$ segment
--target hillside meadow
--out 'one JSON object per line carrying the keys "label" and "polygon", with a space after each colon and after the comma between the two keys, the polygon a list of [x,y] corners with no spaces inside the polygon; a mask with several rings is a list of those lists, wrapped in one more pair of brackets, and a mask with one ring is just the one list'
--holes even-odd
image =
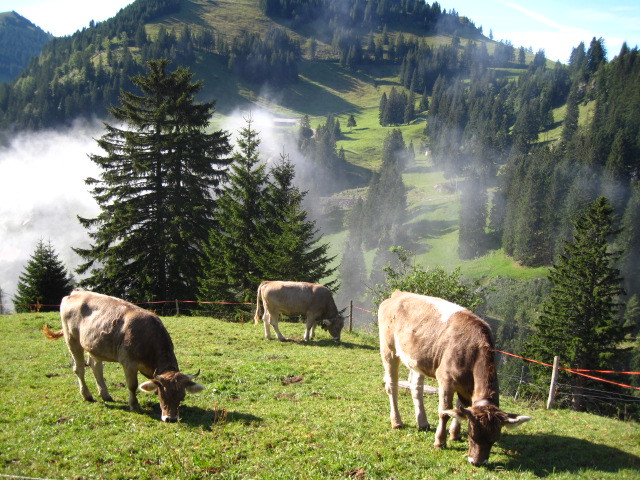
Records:
{"label": "hillside meadow", "polygon": [[[494,479],[569,478],[606,479],[637,478],[640,462],[640,431],[637,424],[566,411],[545,411],[533,405],[502,399],[502,409],[532,416],[534,420],[506,434],[493,448],[489,466],[478,468],[466,463],[467,441],[453,443],[438,452],[432,446],[434,432],[419,433],[414,424],[410,394],[402,389],[400,403],[406,426],[396,431],[389,428],[387,397],[384,390],[376,335],[344,331],[341,345],[330,340],[326,332],[318,329],[316,341],[302,344],[303,324],[281,322],[283,333],[297,341],[283,343],[263,340],[263,328],[252,323],[231,323],[204,317],[163,317],[173,339],[181,369],[190,374],[202,369],[198,381],[206,387],[202,393],[188,396],[182,404],[179,424],[165,424],[160,421],[156,397],[139,391],[142,413],[128,412],[122,368],[116,364],[105,364],[105,378],[115,402],[86,403],[81,398],[64,341],[47,341],[40,332],[44,322],[56,329],[61,326],[56,313],[0,316],[0,404],[0,474],[54,479],[117,478],[326,479],[416,479],[455,478]],[[438,403],[435,395],[424,396],[429,419],[434,425]],[[90,372],[87,384],[97,393]]]}

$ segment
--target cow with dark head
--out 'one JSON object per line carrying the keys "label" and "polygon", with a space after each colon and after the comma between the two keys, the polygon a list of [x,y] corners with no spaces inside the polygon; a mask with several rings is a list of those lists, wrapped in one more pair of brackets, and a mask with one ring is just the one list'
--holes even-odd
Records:
{"label": "cow with dark head", "polygon": [[[397,401],[399,365],[401,361],[410,369],[410,385],[418,428],[425,431],[430,428],[423,406],[424,376],[436,378],[439,386],[439,421],[435,436],[434,446],[440,448],[446,445],[446,425],[449,418],[454,418],[449,432],[452,440],[460,438],[460,421],[467,421],[469,444],[468,461],[475,465],[486,463],[492,446],[499,438],[503,426],[514,426],[529,420],[531,417],[508,414],[499,409],[498,381],[494,363],[494,345],[488,324],[463,307],[438,298],[397,291],[391,297],[380,304],[378,314],[381,356],[385,372],[385,386],[390,402],[391,409],[390,416],[393,429],[402,426]],[[453,409],[453,397],[456,392],[459,400],[458,408]]]}
{"label": "cow with dark head", "polygon": [[162,420],[166,422],[177,421],[179,405],[187,392],[193,393],[200,392],[204,387],[192,380],[198,375],[186,375],[180,372],[170,336],[160,319],[153,313],[120,299],[92,292],[75,290],[63,299],[60,307],[62,330],[54,332],[45,324],[43,330],[46,337],[53,340],[63,337],[74,360],[74,371],[78,378],[81,394],[86,401],[94,400],[84,380],[85,367],[84,352],[89,354],[89,365],[93,372],[101,398],[106,401],[113,401],[108,392],[103,375],[103,362],[119,362],[123,367],[129,394],[128,403],[131,410],[140,409],[136,394],[138,384],[137,371],[150,379],[139,386],[142,391],[157,393],[162,412]]}
{"label": "cow with dark head", "polygon": [[262,302],[264,310],[262,317],[264,323],[265,337],[271,339],[270,326],[273,326],[278,339],[282,341],[286,340],[279,330],[278,323],[280,314],[291,315],[302,315],[306,317],[306,328],[303,340],[307,341],[314,337],[316,324],[320,324],[322,328],[327,330],[335,341],[340,341],[341,331],[344,325],[344,318],[337,308],[331,292],[327,287],[319,284],[304,282],[282,281],[262,281],[257,290],[257,306],[253,324],[258,324],[260,317],[260,307]]}

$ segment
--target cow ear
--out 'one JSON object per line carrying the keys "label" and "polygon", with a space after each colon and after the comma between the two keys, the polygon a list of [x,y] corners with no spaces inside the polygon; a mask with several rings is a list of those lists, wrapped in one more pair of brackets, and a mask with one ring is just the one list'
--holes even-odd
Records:
{"label": "cow ear", "polygon": [[156,382],[153,380],[149,380],[139,385],[140,390],[145,391],[143,392],[151,393],[157,390],[158,386]]}
{"label": "cow ear", "polygon": [[448,415],[449,417],[458,419],[459,421],[463,421],[468,420],[468,410],[467,410],[463,408],[461,409],[455,408],[453,409],[445,410],[440,413],[442,413]]}
{"label": "cow ear", "polygon": [[192,381],[189,381],[186,385],[186,391],[190,393],[198,393],[202,391],[205,387],[202,385]]}
{"label": "cow ear", "polygon": [[511,414],[508,414],[508,417],[504,424],[507,428],[514,428],[525,422],[531,420],[531,417],[527,416]]}

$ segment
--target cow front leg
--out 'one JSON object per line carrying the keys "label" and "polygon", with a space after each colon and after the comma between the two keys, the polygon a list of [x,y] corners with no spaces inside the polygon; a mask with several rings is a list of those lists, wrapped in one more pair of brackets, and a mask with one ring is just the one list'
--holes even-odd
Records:
{"label": "cow front leg", "polygon": [[409,380],[411,395],[413,400],[416,420],[419,431],[427,431],[430,429],[430,425],[427,420],[423,402],[424,388],[424,376],[414,370],[410,370]]}
{"label": "cow front leg", "polygon": [[437,448],[441,448],[446,446],[446,426],[449,416],[443,412],[452,408],[453,396],[454,392],[449,382],[438,379],[439,389],[438,388],[439,400],[439,407],[438,411],[439,417],[439,421],[435,436],[434,446]]}
{"label": "cow front leg", "polygon": [[113,402],[113,399],[108,392],[106,383],[104,379],[103,370],[103,362],[94,358],[95,357],[89,356],[89,364],[91,368],[97,384],[99,394],[104,401]]}
{"label": "cow front leg", "polygon": [[67,344],[69,350],[72,355],[74,361],[73,370],[77,377],[81,394],[84,400],[92,402],[95,401],[87,386],[85,380],[85,366],[84,349],[77,343],[73,340],[69,340]]}
{"label": "cow front leg", "polygon": [[124,364],[123,365],[126,382],[128,389],[128,403],[130,411],[140,411],[140,406],[136,396],[138,385],[138,380],[137,376],[138,370],[136,365]]}
{"label": "cow front leg", "polygon": [[399,358],[389,351],[383,353],[382,359],[385,372],[384,378],[385,384],[385,390],[389,397],[390,409],[390,419],[392,428],[399,428],[403,426],[398,407],[397,398],[398,396]]}

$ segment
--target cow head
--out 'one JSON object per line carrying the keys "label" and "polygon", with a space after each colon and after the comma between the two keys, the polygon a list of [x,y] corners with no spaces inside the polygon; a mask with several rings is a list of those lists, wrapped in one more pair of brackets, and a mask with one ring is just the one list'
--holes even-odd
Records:
{"label": "cow head", "polygon": [[143,391],[148,393],[157,392],[162,413],[161,418],[163,422],[177,422],[179,405],[185,397],[186,392],[193,393],[198,393],[205,388],[192,380],[198,376],[199,372],[194,375],[188,375],[175,371],[170,371],[159,375],[155,375],[152,379],[143,383],[138,387]]}
{"label": "cow head", "polygon": [[330,334],[335,341],[340,341],[341,331],[344,325],[344,317],[340,314],[332,319],[324,319],[321,324],[321,328],[328,330]]}
{"label": "cow head", "polygon": [[468,461],[475,466],[485,464],[488,460],[492,445],[500,438],[502,426],[513,427],[532,419],[531,417],[505,413],[493,405],[481,405],[468,408],[457,408],[442,412],[461,421],[468,421],[468,434],[469,442]]}

